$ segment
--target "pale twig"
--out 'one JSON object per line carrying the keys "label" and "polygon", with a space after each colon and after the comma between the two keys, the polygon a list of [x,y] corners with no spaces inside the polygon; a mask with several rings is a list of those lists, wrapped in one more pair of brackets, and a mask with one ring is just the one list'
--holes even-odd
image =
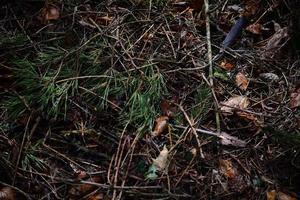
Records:
{"label": "pale twig", "polygon": [[[212,56],[211,37],[210,27],[209,10],[209,4],[208,0],[204,0],[205,7],[206,21],[206,31],[207,43],[209,68],[209,79],[211,90],[214,96],[214,97],[217,95],[215,95],[213,79],[213,60]],[[220,118],[218,108],[218,102],[215,98],[215,113],[216,119],[217,131],[220,132]]]}
{"label": "pale twig", "polygon": [[201,157],[204,158],[204,156],[202,152],[201,144],[199,138],[199,137],[194,127],[192,126],[194,126],[190,119],[188,115],[181,105],[178,105],[179,109],[181,110],[185,117],[188,122],[189,125],[196,139],[200,153]]}

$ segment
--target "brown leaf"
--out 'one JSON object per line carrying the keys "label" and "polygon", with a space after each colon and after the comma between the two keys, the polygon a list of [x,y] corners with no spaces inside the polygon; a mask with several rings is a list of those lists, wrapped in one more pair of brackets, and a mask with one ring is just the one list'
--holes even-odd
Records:
{"label": "brown leaf", "polygon": [[52,4],[45,4],[45,6],[41,9],[40,14],[38,18],[40,19],[43,24],[47,23],[51,20],[55,20],[59,19],[60,15],[60,13],[59,9],[56,5]]}
{"label": "brown leaf", "polygon": [[234,179],[236,178],[238,173],[236,168],[234,167],[232,162],[230,162],[232,161],[228,159],[226,160],[220,159],[219,161],[220,169],[221,173],[227,178],[230,179]]}
{"label": "brown leaf", "polygon": [[236,84],[240,89],[245,91],[247,89],[249,82],[245,75],[243,73],[239,72],[236,76]]}
{"label": "brown leaf", "polygon": [[151,135],[154,136],[159,136],[167,129],[168,125],[168,121],[169,117],[167,116],[162,116],[158,117],[155,121],[155,126],[154,131],[152,131]]}
{"label": "brown leaf", "polygon": [[222,145],[230,145],[238,147],[244,147],[246,146],[246,142],[237,138],[237,137],[232,136],[224,132],[220,132],[222,133],[218,136],[221,140],[220,141]]}
{"label": "brown leaf", "polygon": [[237,108],[241,109],[245,109],[249,106],[250,102],[248,98],[244,96],[235,96],[237,97],[232,97],[230,98],[226,101],[222,102],[223,106],[222,105],[221,110],[225,115],[229,115],[233,114],[234,109]]}
{"label": "brown leaf", "polygon": [[254,16],[258,12],[260,4],[259,5],[259,1],[255,0],[245,0],[245,8],[243,13],[241,14],[246,17],[250,17]]}
{"label": "brown leaf", "polygon": [[246,26],[246,30],[247,30],[252,33],[255,34],[261,34],[261,32],[263,28],[264,27],[260,24],[256,23],[254,24],[252,24],[247,27]]}
{"label": "brown leaf", "polygon": [[277,194],[276,190],[270,190],[272,191],[267,191],[266,196],[267,194],[267,200],[275,200],[276,198],[276,194]]}
{"label": "brown leaf", "polygon": [[288,194],[284,193],[280,191],[279,191],[277,196],[278,200],[298,200],[296,198]]}
{"label": "brown leaf", "polygon": [[235,66],[231,63],[226,61],[227,60],[223,60],[220,64],[220,67],[228,71],[232,70]]}
{"label": "brown leaf", "polygon": [[[80,197],[85,195],[97,188],[97,186],[89,184],[81,184],[79,185],[75,185],[70,188],[68,192],[71,197],[70,199],[74,200],[79,198]],[[100,181],[100,177],[96,176],[86,179],[88,180],[86,181],[93,182],[99,183]]]}
{"label": "brown leaf", "polygon": [[0,191],[0,199],[3,200],[16,200],[16,195],[13,189],[9,187],[3,187]]}
{"label": "brown leaf", "polygon": [[300,106],[300,85],[298,85],[296,89],[291,93],[290,98],[290,104],[291,108],[295,108]]}
{"label": "brown leaf", "polygon": [[177,107],[173,105],[175,104],[170,101],[166,100],[162,100],[161,104],[160,105],[163,115],[167,116],[171,118],[172,117],[174,117],[176,110]]}
{"label": "brown leaf", "polygon": [[196,12],[200,12],[202,9],[204,2],[204,0],[191,0],[191,3],[190,8],[194,10]]}
{"label": "brown leaf", "polygon": [[166,167],[168,163],[168,158],[169,152],[166,146],[165,145],[163,149],[160,153],[159,156],[155,159],[153,159],[153,164],[159,171],[163,171]]}

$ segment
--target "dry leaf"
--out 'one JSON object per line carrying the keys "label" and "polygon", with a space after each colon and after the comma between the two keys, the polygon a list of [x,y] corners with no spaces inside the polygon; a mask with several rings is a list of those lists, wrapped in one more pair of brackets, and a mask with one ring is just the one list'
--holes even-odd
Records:
{"label": "dry leaf", "polygon": [[286,27],[282,28],[281,28],[274,33],[268,40],[267,38],[267,43],[264,47],[264,51],[265,50],[262,55],[263,57],[268,58],[273,58],[280,49],[286,44],[289,39],[288,28]]}
{"label": "dry leaf", "polygon": [[[70,199],[72,200],[79,199],[78,197],[84,196],[85,195],[94,190],[97,186],[89,184],[82,184],[78,185],[75,185],[70,188],[68,192],[71,197]],[[100,183],[100,177],[96,176],[93,177],[89,178],[88,177],[87,181],[92,182]]]}
{"label": "dry leaf", "polygon": [[230,161],[232,160],[226,160],[220,159],[219,161],[220,169],[221,173],[227,178],[230,179],[234,179],[236,178],[238,173],[236,168],[234,167],[232,162]]}
{"label": "dry leaf", "polygon": [[245,91],[247,89],[249,82],[245,75],[243,73],[239,72],[236,76],[236,84],[240,89]]}
{"label": "dry leaf", "polygon": [[257,23],[249,25],[246,29],[247,30],[252,33],[255,34],[261,34],[261,32],[263,28],[264,27],[260,24]]}
{"label": "dry leaf", "polygon": [[296,198],[291,196],[291,195],[284,193],[280,191],[279,190],[277,197],[278,200],[298,200]]}
{"label": "dry leaf", "polygon": [[161,105],[160,103],[160,107],[162,111],[163,115],[167,116],[171,118],[172,117],[174,117],[177,107],[175,107],[173,103],[170,101],[166,100],[162,100]]}
{"label": "dry leaf", "polygon": [[194,10],[196,12],[200,12],[202,9],[204,2],[204,0],[191,0],[191,3],[190,8]]}
{"label": "dry leaf", "polygon": [[234,67],[234,65],[233,64],[228,62],[225,60],[224,60],[220,63],[220,67],[228,71],[233,69]]}
{"label": "dry leaf", "polygon": [[267,191],[266,196],[267,194],[267,200],[275,200],[276,198],[276,194],[277,194],[276,190],[270,190],[272,191]]}
{"label": "dry leaf", "polygon": [[298,88],[297,88],[291,93],[290,98],[290,104],[291,108],[295,108],[300,106],[300,85],[298,85]]}
{"label": "dry leaf", "polygon": [[257,14],[260,4],[259,6],[259,1],[255,0],[245,0],[245,9],[243,13],[241,14],[246,17],[251,17]]}
{"label": "dry leaf", "polygon": [[230,98],[226,101],[222,102],[223,106],[222,105],[221,110],[226,116],[226,114],[229,115],[233,114],[234,109],[237,108],[241,109],[245,109],[249,106],[250,102],[248,98],[244,96],[235,96],[237,97],[232,97]]}
{"label": "dry leaf", "polygon": [[246,146],[246,142],[237,138],[237,137],[232,136],[224,132],[221,132],[219,136],[217,136],[221,139],[220,141],[222,145],[230,145],[238,147],[244,147]]}
{"label": "dry leaf", "polygon": [[16,200],[16,195],[12,188],[8,187],[3,187],[0,191],[0,199],[3,200]]}
{"label": "dry leaf", "polygon": [[41,10],[38,18],[40,19],[43,24],[47,23],[51,20],[55,20],[59,19],[60,15],[59,9],[56,5],[50,4],[46,4]]}
{"label": "dry leaf", "polygon": [[162,116],[158,117],[155,121],[155,126],[154,131],[152,131],[151,135],[154,136],[159,136],[167,129],[168,125],[168,121],[169,117],[167,116]]}
{"label": "dry leaf", "polygon": [[262,122],[258,120],[258,118],[254,115],[250,113],[241,111],[237,111],[236,114],[243,119],[244,119],[248,121],[255,122],[253,123],[257,126],[261,126],[262,124]]}
{"label": "dry leaf", "polygon": [[153,165],[158,169],[156,170],[163,171],[165,169],[168,163],[168,158],[169,152],[166,146],[165,145],[163,149],[160,153],[159,156],[155,159],[153,159]]}

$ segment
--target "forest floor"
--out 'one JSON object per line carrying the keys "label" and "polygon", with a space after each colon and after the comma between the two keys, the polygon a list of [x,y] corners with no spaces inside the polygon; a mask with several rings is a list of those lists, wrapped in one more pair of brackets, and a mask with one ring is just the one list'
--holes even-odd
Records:
{"label": "forest floor", "polygon": [[300,22],[300,3],[296,0],[266,0],[262,1],[212,0],[208,2],[201,0],[182,1],[154,0],[106,0],[102,1],[76,0],[34,0],[12,1],[1,0],[0,8],[0,199],[13,200],[18,199],[69,199],[73,200],[128,199],[246,199],[289,200],[300,199]]}

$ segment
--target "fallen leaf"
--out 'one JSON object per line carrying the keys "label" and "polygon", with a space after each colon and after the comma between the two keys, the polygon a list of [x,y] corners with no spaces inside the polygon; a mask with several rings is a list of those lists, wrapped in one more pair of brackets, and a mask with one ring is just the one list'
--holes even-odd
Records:
{"label": "fallen leaf", "polygon": [[291,108],[295,108],[300,106],[300,85],[298,85],[298,87],[291,93],[290,98],[290,104]]}
{"label": "fallen leaf", "polygon": [[93,195],[88,198],[87,200],[100,200],[104,199],[104,197],[103,193],[97,193]]}
{"label": "fallen leaf", "polygon": [[153,159],[153,165],[158,169],[156,170],[163,171],[165,169],[168,163],[168,158],[169,152],[166,146],[164,146],[163,150],[162,150],[157,158]]}
{"label": "fallen leaf", "polygon": [[242,15],[249,18],[257,14],[258,11],[260,6],[259,1],[255,0],[245,0],[245,4],[244,13],[243,11]]}
{"label": "fallen leaf", "polygon": [[219,162],[221,174],[222,173],[226,178],[231,179],[235,179],[238,173],[236,168],[234,167],[232,162],[230,162],[232,161],[228,159],[226,160],[220,159]]}
{"label": "fallen leaf", "polygon": [[221,111],[226,115],[231,115],[235,109],[236,108],[243,109],[245,109],[249,106],[250,102],[248,98],[244,96],[235,96],[237,97],[232,97],[230,98],[226,101],[222,102],[223,106],[221,107]]}
{"label": "fallen leaf", "polygon": [[255,34],[261,34],[261,32],[263,28],[263,26],[261,24],[257,23],[253,24],[252,24],[247,27],[246,26],[246,30],[247,30],[252,33]]}
{"label": "fallen leaf", "polygon": [[176,110],[177,106],[176,108],[173,103],[170,101],[166,100],[162,100],[162,101],[160,105],[162,112],[164,116],[167,116],[171,118],[172,117],[174,117]]}
{"label": "fallen leaf", "polygon": [[267,200],[275,200],[276,198],[276,194],[277,194],[276,190],[270,190],[272,191],[267,191],[266,196],[267,194]]}
{"label": "fallen leaf", "polygon": [[60,13],[59,9],[56,5],[52,4],[45,4],[45,5],[40,11],[39,17],[38,17],[40,21],[44,24],[48,23],[51,20],[55,20],[59,19],[60,15]]}
{"label": "fallen leaf", "polygon": [[239,72],[236,76],[236,84],[240,89],[245,91],[247,89],[249,82],[245,75],[243,73]]}
{"label": "fallen leaf", "polygon": [[[95,189],[97,188],[97,186],[89,184],[83,183],[85,184],[75,185],[73,186],[69,189],[68,194],[69,194],[71,198],[70,199],[72,200],[79,199],[79,197],[83,196],[89,193]],[[86,181],[99,183],[100,181],[100,177],[96,176],[95,176],[87,179]]]}
{"label": "fallen leaf", "polygon": [[263,48],[264,48],[264,52],[262,54],[263,57],[267,58],[271,58],[275,57],[276,53],[280,52],[279,51],[287,42],[289,40],[288,27],[283,27],[285,28],[281,28],[274,33],[271,37],[267,39],[267,43],[266,44]]}
{"label": "fallen leaf", "polygon": [[0,194],[0,199],[3,200],[1,199],[6,200],[16,200],[16,195],[12,188],[8,187],[3,187],[2,189],[1,187]]}
{"label": "fallen leaf", "polygon": [[234,65],[232,63],[228,62],[225,60],[224,60],[220,63],[220,67],[228,71],[233,69],[234,67]]}
{"label": "fallen leaf", "polygon": [[202,9],[204,2],[204,0],[191,0],[191,3],[190,8],[194,10],[196,12],[200,12]]}
{"label": "fallen leaf", "polygon": [[237,138],[238,137],[232,136],[224,132],[221,132],[219,136],[217,136],[221,139],[220,141],[222,145],[230,145],[238,147],[244,147],[246,146],[246,142]]}
{"label": "fallen leaf", "polygon": [[155,136],[159,136],[167,129],[168,125],[168,121],[169,117],[167,116],[162,116],[158,117],[155,121],[155,126],[154,131],[152,131],[151,135],[155,137]]}
{"label": "fallen leaf", "polygon": [[278,200],[298,200],[296,198],[291,196],[291,195],[284,193],[280,191],[279,190],[277,197]]}
{"label": "fallen leaf", "polygon": [[262,125],[262,122],[258,120],[258,118],[254,115],[250,113],[241,111],[237,111],[236,114],[243,119],[244,119],[248,121],[254,122],[255,125],[259,127]]}

